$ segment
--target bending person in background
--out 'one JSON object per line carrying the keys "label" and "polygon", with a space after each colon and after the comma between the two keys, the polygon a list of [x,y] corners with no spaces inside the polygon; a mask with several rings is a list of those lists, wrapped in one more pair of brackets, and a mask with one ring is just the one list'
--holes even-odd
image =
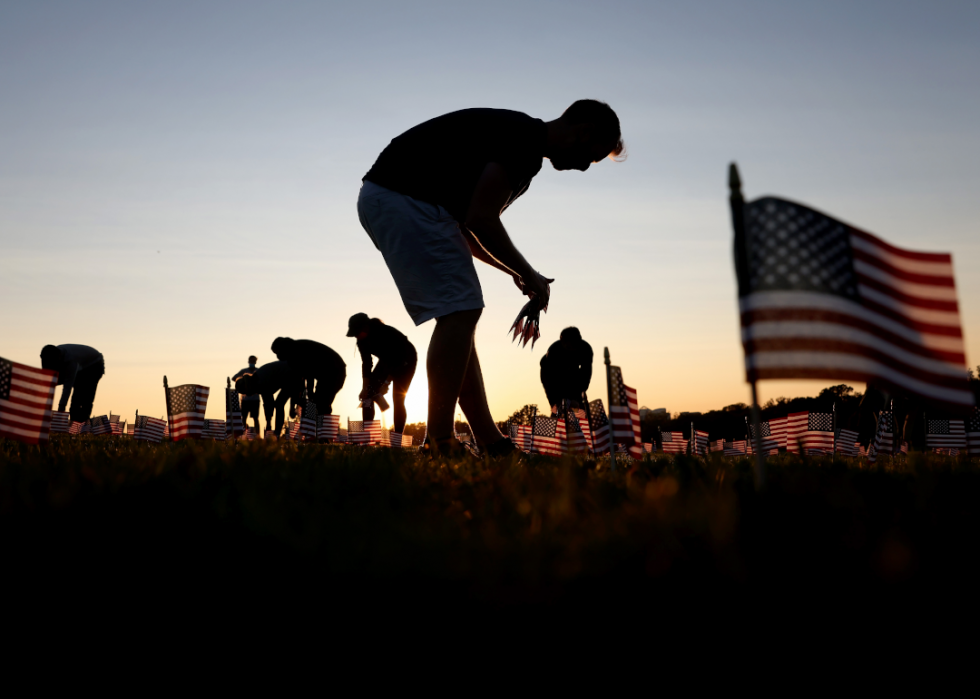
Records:
{"label": "bending person in background", "polygon": [[57,346],[49,345],[42,348],[41,353],[42,368],[58,371],[58,384],[63,386],[58,411],[65,411],[70,394],[72,395],[70,418],[72,422],[83,422],[91,417],[94,399],[98,384],[105,372],[104,356],[89,345],[66,344]]}
{"label": "bending person in background", "polygon": [[588,390],[592,375],[593,351],[590,345],[582,339],[580,332],[576,327],[568,327],[561,332],[559,341],[552,344],[540,361],[541,373],[541,380],[553,413],[560,410],[564,401],[569,401],[572,408],[578,407],[584,393]]}
{"label": "bending person in background", "polygon": [[307,390],[308,397],[316,406],[318,415],[332,414],[332,403],[339,391],[344,385],[346,377],[346,365],[340,355],[324,344],[310,340],[296,340],[279,336],[272,344],[272,350],[280,360],[285,361],[299,374],[302,386]]}
{"label": "bending person in background", "polygon": [[244,375],[235,382],[235,389],[241,394],[260,394],[263,404],[267,431],[273,430],[272,417],[275,412],[275,436],[279,436],[285,422],[285,401],[292,399],[294,405],[298,405],[302,399],[303,389],[301,376],[287,362],[277,361],[265,364],[250,375]]}
{"label": "bending person in background", "polygon": [[[393,383],[393,431],[401,435],[406,423],[407,413],[405,405],[406,397],[417,367],[417,351],[404,334],[376,318],[370,318],[364,313],[357,313],[349,319],[348,337],[355,337],[362,361],[362,390],[359,397],[365,406],[363,420],[374,420],[374,397],[385,395],[389,383]],[[373,356],[378,358],[377,366],[373,366]]]}
{"label": "bending person in background", "polygon": [[[257,393],[249,395],[240,395],[240,399],[242,422],[245,429],[247,431],[249,415],[252,417],[255,428],[256,437],[261,434],[259,421],[260,403],[260,395]],[[253,355],[248,357],[248,366],[240,370],[232,377],[232,381],[236,382],[244,376],[254,374],[257,370],[256,364],[258,359]]]}

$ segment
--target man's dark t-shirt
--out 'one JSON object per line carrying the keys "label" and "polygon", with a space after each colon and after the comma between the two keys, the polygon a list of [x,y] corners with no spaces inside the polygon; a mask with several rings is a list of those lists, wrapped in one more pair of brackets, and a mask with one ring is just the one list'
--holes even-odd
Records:
{"label": "man's dark t-shirt", "polygon": [[458,111],[435,118],[414,127],[392,140],[363,179],[413,198],[443,207],[459,222],[464,222],[475,187],[487,164],[493,162],[500,164],[506,172],[512,191],[507,207],[526,191],[532,179],[541,169],[546,139],[545,123],[520,112],[507,110],[478,108]]}
{"label": "man's dark t-shirt", "polygon": [[[404,334],[392,327],[385,324],[377,319],[371,319],[367,336],[357,340],[357,346],[362,358],[362,377],[366,380],[371,380],[373,362],[372,355],[378,357],[378,366],[382,368],[382,373],[389,371],[396,371],[406,365],[413,364],[417,359],[415,348]],[[373,378],[384,380],[388,376],[378,376]]]}

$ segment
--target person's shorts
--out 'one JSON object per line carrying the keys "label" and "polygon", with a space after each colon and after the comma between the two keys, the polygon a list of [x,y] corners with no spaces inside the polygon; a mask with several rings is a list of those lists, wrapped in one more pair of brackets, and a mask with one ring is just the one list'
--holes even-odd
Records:
{"label": "person's shorts", "polygon": [[260,400],[243,400],[241,403],[242,420],[246,420],[250,418],[259,419]]}
{"label": "person's shorts", "polygon": [[364,180],[358,199],[358,213],[361,224],[385,259],[406,308],[416,325],[458,311],[482,309],[484,305],[481,286],[475,269],[472,254],[457,221],[442,207],[417,200]]}

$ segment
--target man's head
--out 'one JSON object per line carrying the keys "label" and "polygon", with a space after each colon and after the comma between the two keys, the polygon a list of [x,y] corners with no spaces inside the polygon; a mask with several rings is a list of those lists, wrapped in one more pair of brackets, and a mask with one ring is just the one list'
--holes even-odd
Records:
{"label": "man's head", "polygon": [[580,342],[582,339],[580,332],[577,327],[567,327],[560,332],[560,340],[563,345],[570,346]]}
{"label": "man's head", "polygon": [[270,348],[279,360],[286,360],[295,342],[292,338],[284,337],[278,337],[273,342]]}
{"label": "man's head", "polygon": [[357,313],[350,317],[348,327],[347,337],[359,337],[364,333],[366,333],[370,322],[370,319],[368,315],[364,313]]}
{"label": "man's head", "polygon": [[248,357],[248,364],[251,365],[255,365],[257,362],[257,357],[253,355]]}
{"label": "man's head", "polygon": [[42,348],[40,355],[43,369],[62,372],[63,356],[62,352],[57,346],[47,345]]}
{"label": "man's head", "polygon": [[619,119],[615,112],[605,103],[595,100],[588,99],[577,101],[567,108],[560,118],[548,124],[548,141],[545,154],[556,170],[587,170],[591,164],[610,156],[615,157],[621,156],[625,149],[622,139]]}
{"label": "man's head", "polygon": [[246,395],[253,395],[260,392],[258,387],[259,381],[254,376],[246,374],[240,378],[235,382],[235,389],[239,394]]}

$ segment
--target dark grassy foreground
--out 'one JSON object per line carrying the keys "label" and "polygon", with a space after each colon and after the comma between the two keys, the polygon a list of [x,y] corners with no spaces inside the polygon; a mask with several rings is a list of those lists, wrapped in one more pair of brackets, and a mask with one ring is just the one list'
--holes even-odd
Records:
{"label": "dark grassy foreground", "polygon": [[146,445],[118,438],[55,439],[45,450],[0,440],[0,540],[7,600],[40,610],[163,608],[169,604],[219,613],[261,609],[274,614],[322,614],[332,619],[461,616],[489,619],[665,618],[764,609],[778,615],[839,608],[931,608],[976,595],[975,561],[980,532],[980,469],[975,462],[921,455],[871,468],[852,462],[784,457],[770,459],[767,489],[756,492],[749,461],[658,457],[628,469],[577,460],[532,459],[529,464],[429,463],[412,453],[266,443]]}

